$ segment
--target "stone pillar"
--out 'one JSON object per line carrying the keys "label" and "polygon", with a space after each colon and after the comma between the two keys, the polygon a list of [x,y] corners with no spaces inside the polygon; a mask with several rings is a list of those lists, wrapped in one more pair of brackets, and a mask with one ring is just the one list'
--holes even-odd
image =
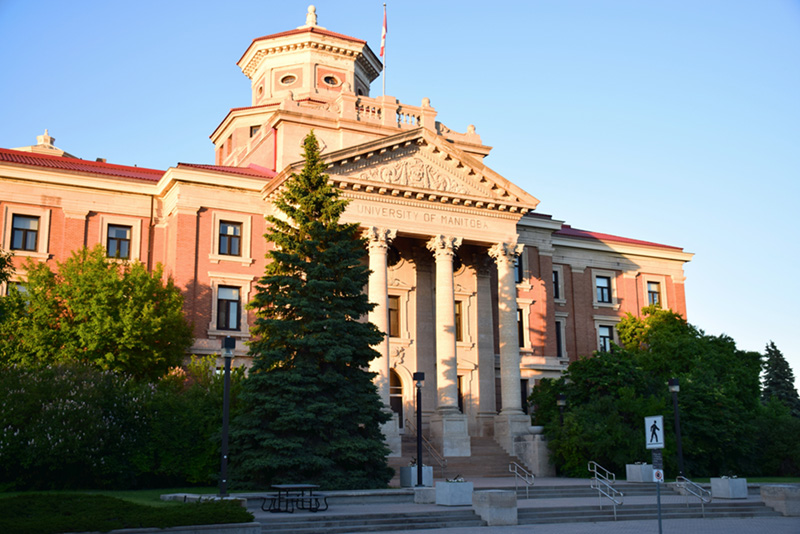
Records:
{"label": "stone pillar", "polygon": [[517,436],[531,433],[530,418],[521,410],[520,365],[521,365],[517,324],[517,314],[515,272],[514,266],[516,257],[521,253],[523,246],[512,243],[500,243],[490,248],[489,255],[496,260],[498,272],[498,303],[501,391],[502,409],[495,421],[495,438],[507,452],[514,454],[514,443]]}
{"label": "stone pillar", "polygon": [[443,456],[470,456],[470,443],[466,416],[459,411],[458,402],[457,349],[455,327],[455,310],[453,264],[455,252],[461,243],[461,238],[439,235],[429,240],[426,247],[434,253],[435,259],[436,306],[435,315],[436,359],[438,400],[436,413],[431,420],[431,433],[436,443],[440,445]]}
{"label": "stone pillar", "polygon": [[[368,239],[370,276],[368,286],[368,296],[370,302],[376,304],[375,308],[369,312],[369,321],[377,326],[384,334],[383,341],[374,347],[381,355],[370,362],[370,371],[376,373],[375,382],[380,396],[386,410],[390,410],[390,398],[389,383],[390,367],[388,325],[388,272],[387,261],[389,245],[396,235],[396,230],[372,227],[365,231],[364,235]],[[401,456],[401,441],[397,416],[393,412],[393,418],[384,425],[383,432],[390,451],[390,456]]]}
{"label": "stone pillar", "polygon": [[491,311],[492,302],[491,273],[491,259],[482,254],[473,260],[476,272],[476,289],[477,297],[476,308],[479,312],[477,317],[478,333],[477,349],[478,353],[479,398],[477,419],[478,435],[483,436],[493,436],[496,411],[495,359],[493,315]]}

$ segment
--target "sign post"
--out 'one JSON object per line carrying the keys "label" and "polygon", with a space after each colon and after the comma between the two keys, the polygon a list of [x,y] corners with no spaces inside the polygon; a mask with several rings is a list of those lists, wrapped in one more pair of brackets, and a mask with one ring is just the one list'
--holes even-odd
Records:
{"label": "sign post", "polygon": [[658,514],[659,534],[662,534],[661,499],[660,501],[660,487],[664,480],[663,461],[662,450],[664,447],[664,434],[663,415],[644,417],[646,448],[652,450],[653,480],[656,484],[657,488],[657,500]]}

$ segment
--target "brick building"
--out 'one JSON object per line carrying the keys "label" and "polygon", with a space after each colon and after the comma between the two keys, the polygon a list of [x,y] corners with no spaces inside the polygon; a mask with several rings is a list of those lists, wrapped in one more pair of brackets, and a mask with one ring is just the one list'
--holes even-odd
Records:
{"label": "brick building", "polygon": [[523,401],[538,378],[559,375],[571,360],[608,348],[615,339],[615,324],[628,312],[638,316],[642,307],[654,302],[686,316],[683,264],[692,258],[680,248],[572,228],[556,218],[536,212],[538,200],[484,164],[490,150],[471,126],[463,133],[446,128],[427,99],[415,107],[388,96],[370,97],[370,86],[383,67],[366,42],[319,27],[312,11],[303,27],[255,39],[237,63],[252,83],[252,106],[231,109],[210,136],[215,148],[215,164],[181,164],[163,171],[79,159],[55,147],[47,131],[33,146],[0,150],[0,248],[13,251],[18,269],[26,257],[49,262],[62,261],[78,248],[103,244],[112,258],[140,261],[150,267],[161,262],[185,294],[185,311],[195,330],[194,354],[217,354],[222,336],[236,337],[235,364],[246,365],[249,326],[254,318],[244,309],[265,266],[264,215],[273,213],[272,200],[290,174],[301,168],[302,139],[312,128],[319,139],[330,178],[350,202],[343,219],[361,224],[370,244],[364,255],[372,271],[368,292],[378,306],[369,318],[388,334],[373,367],[381,396],[398,416],[384,430],[395,455],[414,406],[413,372],[426,372],[424,425],[445,456],[471,456],[470,437],[489,436],[542,473],[546,468]]}

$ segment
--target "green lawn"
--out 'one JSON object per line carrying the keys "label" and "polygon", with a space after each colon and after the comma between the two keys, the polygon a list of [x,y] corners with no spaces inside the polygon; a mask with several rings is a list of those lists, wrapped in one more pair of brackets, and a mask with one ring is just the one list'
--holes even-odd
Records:
{"label": "green lawn", "polygon": [[[163,490],[90,492],[66,492],[24,493],[13,495],[0,493],[0,531],[4,534],[53,534],[65,532],[106,531],[123,528],[166,527],[189,525],[251,522],[254,517],[236,502],[168,503],[157,499]],[[166,493],[181,492],[201,493],[195,487],[187,491],[170,490]]]}

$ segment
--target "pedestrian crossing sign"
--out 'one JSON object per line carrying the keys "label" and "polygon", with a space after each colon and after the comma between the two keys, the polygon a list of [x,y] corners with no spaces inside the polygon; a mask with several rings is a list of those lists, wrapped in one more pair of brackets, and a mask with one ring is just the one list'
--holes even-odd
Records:
{"label": "pedestrian crossing sign", "polygon": [[659,415],[657,416],[653,416],[645,417],[645,425],[646,447],[648,449],[664,449],[664,431],[663,416]]}

